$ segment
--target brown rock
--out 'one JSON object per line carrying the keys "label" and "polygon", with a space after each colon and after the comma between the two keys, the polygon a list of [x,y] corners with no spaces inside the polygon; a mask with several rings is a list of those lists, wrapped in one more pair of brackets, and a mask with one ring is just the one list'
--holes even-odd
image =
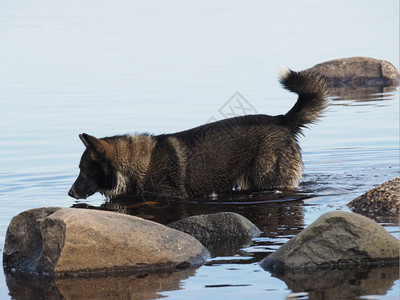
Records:
{"label": "brown rock", "polygon": [[184,233],[144,219],[112,212],[92,210],[67,208],[40,208],[24,212],[13,218],[8,228],[4,247],[3,262],[7,267],[19,270],[60,275],[68,274],[113,272],[160,269],[195,266],[203,263],[208,255],[208,251],[194,238]]}
{"label": "brown rock", "polygon": [[351,201],[348,205],[352,210],[362,214],[375,217],[376,216],[394,216],[396,219],[399,215],[400,211],[400,177],[396,178],[388,181],[370,190],[362,195]]}
{"label": "brown rock", "polygon": [[308,70],[311,70],[317,72],[325,76],[330,85],[335,87],[340,86],[395,86],[399,85],[399,81],[400,75],[397,69],[390,63],[388,61],[375,59],[366,57],[351,57],[347,58],[337,59],[318,64]]}
{"label": "brown rock", "polygon": [[363,216],[357,214],[338,211],[325,213],[299,234],[286,243],[274,253],[270,255],[260,262],[261,266],[265,269],[271,271],[305,269],[311,268],[315,269],[334,268],[345,268],[364,265],[377,264],[387,265],[398,264],[399,256],[399,241],[386,231],[382,226]]}

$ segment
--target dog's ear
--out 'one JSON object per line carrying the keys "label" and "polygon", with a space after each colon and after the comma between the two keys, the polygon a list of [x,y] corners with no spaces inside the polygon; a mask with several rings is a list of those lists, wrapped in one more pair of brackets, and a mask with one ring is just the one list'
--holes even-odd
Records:
{"label": "dog's ear", "polygon": [[79,137],[80,139],[87,148],[91,147],[89,142],[90,138],[95,138],[93,137],[92,137],[89,135],[85,133],[81,133],[83,134],[79,134]]}
{"label": "dog's ear", "polygon": [[96,156],[96,158],[110,158],[112,153],[112,149],[110,145],[105,141],[92,136],[85,133],[83,133],[78,136],[86,147],[87,148],[93,150]]}

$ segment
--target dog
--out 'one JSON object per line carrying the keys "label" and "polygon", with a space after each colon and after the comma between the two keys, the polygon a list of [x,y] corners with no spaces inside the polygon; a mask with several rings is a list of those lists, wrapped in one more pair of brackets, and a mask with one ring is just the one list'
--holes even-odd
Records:
{"label": "dog", "polygon": [[177,196],[202,196],[214,193],[227,193],[234,190],[249,191],[261,191],[273,188],[296,188],[302,175],[303,163],[298,138],[303,128],[314,122],[321,116],[328,105],[329,87],[323,76],[309,71],[297,72],[287,69],[280,75],[280,82],[285,89],[298,94],[298,99],[294,106],[284,115],[271,116],[262,114],[235,117],[207,124],[188,130],[170,134],[155,135],[143,134],[114,136],[99,139],[84,133],[78,136],[86,147],[80,161],[80,174],[68,192],[71,197],[78,199],[85,199],[97,192],[110,199],[125,195],[138,195],[148,193],[156,195]]}

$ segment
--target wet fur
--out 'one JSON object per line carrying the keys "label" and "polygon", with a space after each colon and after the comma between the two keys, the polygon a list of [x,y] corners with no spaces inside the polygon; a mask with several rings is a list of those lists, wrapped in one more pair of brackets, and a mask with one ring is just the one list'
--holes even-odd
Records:
{"label": "wet fur", "polygon": [[297,139],[303,128],[317,120],[326,108],[329,89],[323,77],[310,72],[297,72],[286,70],[280,80],[283,87],[299,95],[297,102],[286,115],[271,116],[259,114],[237,117],[203,125],[192,129],[171,134],[153,136],[145,134],[117,136],[99,139],[86,134],[81,134],[80,138],[87,148],[80,161],[80,174],[70,190],[69,195],[75,198],[85,198],[98,191],[110,199],[121,195],[150,193],[154,194],[187,196],[229,192],[235,189],[258,191],[270,188],[292,188],[297,186],[302,174],[302,161],[300,149]]}

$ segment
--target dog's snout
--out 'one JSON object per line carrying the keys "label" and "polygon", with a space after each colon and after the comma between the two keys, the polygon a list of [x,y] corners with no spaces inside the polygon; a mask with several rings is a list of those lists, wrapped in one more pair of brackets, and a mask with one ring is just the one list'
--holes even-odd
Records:
{"label": "dog's snout", "polygon": [[72,186],[68,192],[68,195],[73,198],[77,199],[76,192],[75,194],[74,186]]}
{"label": "dog's snout", "polygon": [[78,178],[71,187],[69,191],[68,190],[68,195],[73,198],[78,200],[79,199],[85,199],[93,194],[98,191],[98,189],[94,184],[90,185],[91,182],[86,182],[82,183],[81,177],[78,177]]}

